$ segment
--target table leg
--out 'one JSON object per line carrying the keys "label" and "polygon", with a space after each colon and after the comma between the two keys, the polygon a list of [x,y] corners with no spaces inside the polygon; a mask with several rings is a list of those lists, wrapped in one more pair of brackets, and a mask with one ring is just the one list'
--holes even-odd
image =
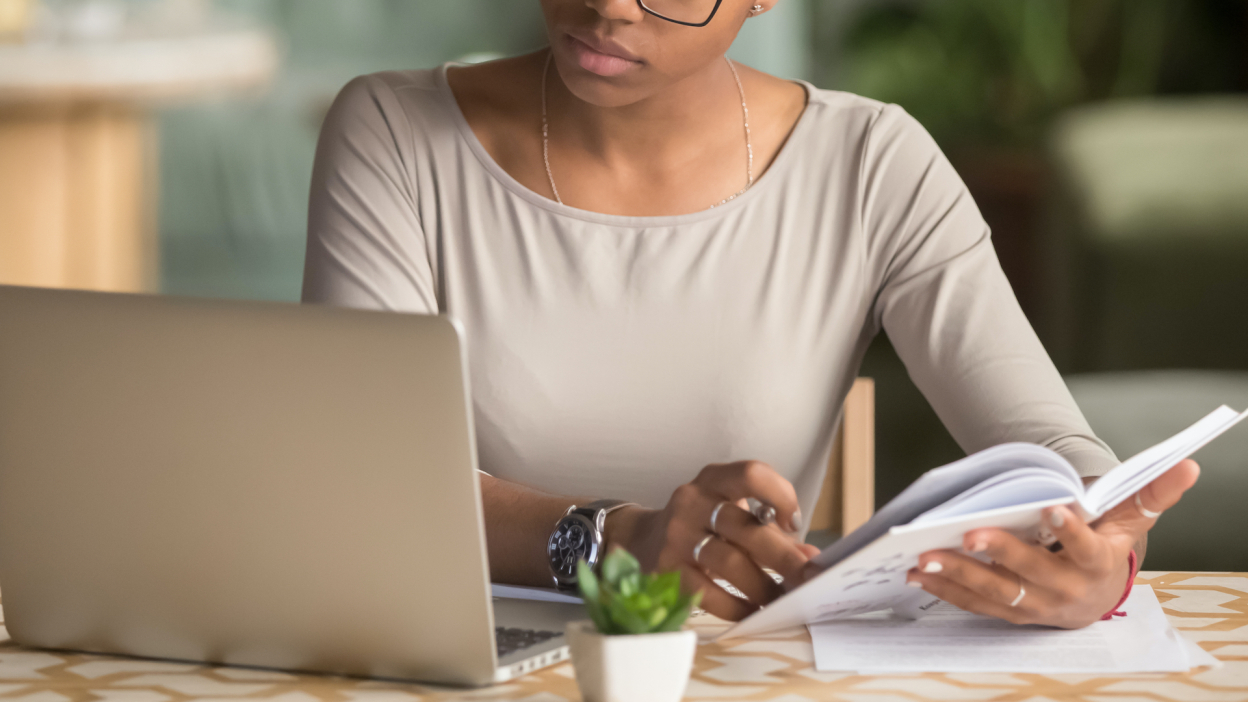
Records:
{"label": "table leg", "polygon": [[154,142],[149,121],[137,111],[106,105],[36,108],[0,107],[0,283],[113,291],[141,291],[151,289],[156,278],[153,193]]}

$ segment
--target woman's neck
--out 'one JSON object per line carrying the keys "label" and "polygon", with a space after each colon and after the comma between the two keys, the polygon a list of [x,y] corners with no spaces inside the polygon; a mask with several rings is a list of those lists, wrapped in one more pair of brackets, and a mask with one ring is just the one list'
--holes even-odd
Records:
{"label": "woman's neck", "polygon": [[704,152],[709,144],[727,141],[739,145],[744,165],[744,126],[741,96],[727,62],[721,58],[710,63],[700,71],[637,102],[620,106],[599,106],[580,99],[568,90],[552,65],[547,78],[550,137],[564,148],[574,148],[608,166],[633,164],[631,169],[665,168],[679,165]]}
{"label": "woman's neck", "polygon": [[[550,174],[564,204],[600,213],[634,216],[658,216],[699,212],[741,190],[747,183],[747,155],[741,102],[731,70],[721,57],[697,73],[645,99],[620,107],[603,107],[582,101],[569,91],[552,65],[547,76],[547,96]],[[448,81],[461,111],[479,141],[497,165],[529,190],[554,199],[543,159],[541,119],[541,74],[548,53],[544,52],[448,71]],[[778,79],[737,64],[750,112],[755,179],[759,178],[783,145],[805,107],[806,91],[795,83]]]}

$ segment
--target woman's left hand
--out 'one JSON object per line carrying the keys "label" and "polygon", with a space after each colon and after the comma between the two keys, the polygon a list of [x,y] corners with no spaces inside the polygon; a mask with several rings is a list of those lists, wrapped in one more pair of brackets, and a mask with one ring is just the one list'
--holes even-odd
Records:
{"label": "woman's left hand", "polygon": [[[1046,510],[1044,519],[1063,547],[1056,552],[1023,541],[1001,529],[979,529],[965,534],[963,548],[968,553],[985,555],[992,560],[991,565],[955,550],[929,551],[920,557],[918,567],[908,573],[907,582],[964,610],[995,617],[1018,624],[1040,624],[1066,628],[1080,628],[1101,619],[1121,599],[1129,575],[1129,552],[1157,521],[1141,512],[1130,497],[1089,526],[1066,506]],[[1140,490],[1140,499],[1147,510],[1160,513],[1173,506],[1198,478],[1199,468],[1195,462],[1186,459]]]}

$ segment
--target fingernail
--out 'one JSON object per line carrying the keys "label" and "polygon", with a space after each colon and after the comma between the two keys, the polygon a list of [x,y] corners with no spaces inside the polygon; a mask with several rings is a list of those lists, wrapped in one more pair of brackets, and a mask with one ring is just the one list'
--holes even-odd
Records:
{"label": "fingernail", "polygon": [[795,533],[800,532],[803,525],[803,521],[800,509],[798,509],[793,514],[791,518],[791,531]]}
{"label": "fingernail", "polygon": [[908,587],[915,588],[922,588],[922,583],[916,580],[908,580],[906,584]]}
{"label": "fingernail", "polygon": [[925,573],[940,573],[943,569],[943,565],[938,561],[933,560],[925,564],[921,570]]}
{"label": "fingernail", "polygon": [[978,540],[974,542],[969,550],[973,553],[977,553],[985,551],[987,548],[987,543],[982,540]]}
{"label": "fingernail", "polygon": [[1062,528],[1065,522],[1064,509],[1058,506],[1057,508],[1053,509],[1050,515],[1051,524],[1056,528]]}

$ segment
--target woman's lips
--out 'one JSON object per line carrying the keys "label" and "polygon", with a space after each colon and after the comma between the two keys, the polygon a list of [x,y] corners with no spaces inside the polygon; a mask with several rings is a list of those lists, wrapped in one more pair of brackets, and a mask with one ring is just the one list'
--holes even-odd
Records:
{"label": "woman's lips", "polygon": [[594,74],[606,77],[611,77],[619,75],[639,65],[639,62],[600,52],[596,50],[584,42],[569,35],[568,40],[581,68]]}

